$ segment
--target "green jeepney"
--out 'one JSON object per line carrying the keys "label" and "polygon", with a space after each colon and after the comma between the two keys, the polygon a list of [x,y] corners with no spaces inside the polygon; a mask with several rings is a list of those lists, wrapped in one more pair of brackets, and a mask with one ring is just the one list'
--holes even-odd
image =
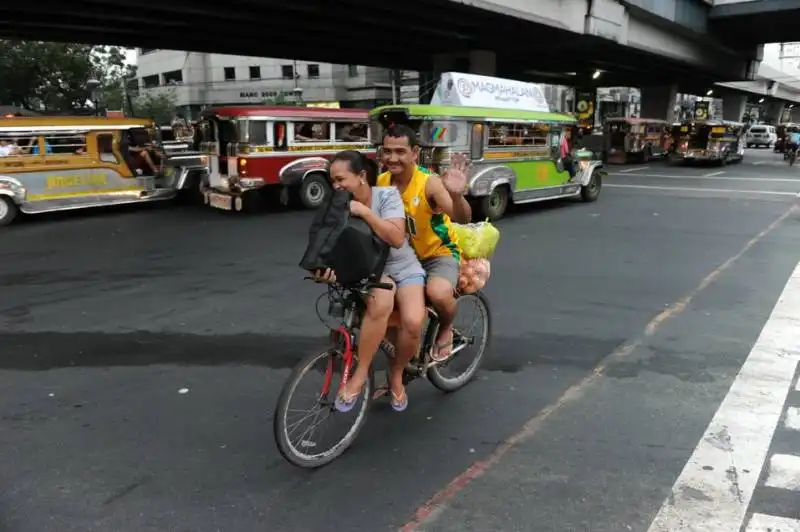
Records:
{"label": "green jeepney", "polygon": [[451,153],[458,152],[468,153],[472,161],[469,179],[468,197],[481,215],[493,220],[502,217],[510,203],[519,204],[562,198],[579,197],[584,201],[595,201],[599,196],[603,177],[602,162],[596,159],[591,151],[580,150],[574,154],[576,175],[571,179],[560,157],[560,140],[566,129],[575,127],[576,120],[566,115],[546,112],[493,108],[444,105],[394,105],[376,108],[370,113],[371,139],[380,144],[385,128],[395,124],[410,125],[417,133],[421,148],[419,164],[438,172],[446,168]]}

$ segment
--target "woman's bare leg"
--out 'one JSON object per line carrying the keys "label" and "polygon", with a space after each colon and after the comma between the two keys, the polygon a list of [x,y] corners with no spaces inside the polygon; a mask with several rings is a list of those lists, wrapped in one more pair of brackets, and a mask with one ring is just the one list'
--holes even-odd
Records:
{"label": "woman's bare leg", "polygon": [[[366,310],[362,322],[357,353],[359,362],[355,371],[346,385],[344,392],[344,399],[349,402],[353,396],[358,396],[369,374],[369,369],[380,344],[386,333],[388,319],[393,309],[394,303],[394,290],[376,289],[372,290],[366,302]],[[390,278],[383,277],[380,282],[393,284]]]}
{"label": "woman's bare leg", "polygon": [[405,393],[405,389],[402,379],[404,369],[419,348],[425,316],[425,303],[424,284],[407,285],[398,289],[395,297],[400,315],[400,326],[397,333],[396,352],[390,371],[390,385],[393,398],[402,399]]}

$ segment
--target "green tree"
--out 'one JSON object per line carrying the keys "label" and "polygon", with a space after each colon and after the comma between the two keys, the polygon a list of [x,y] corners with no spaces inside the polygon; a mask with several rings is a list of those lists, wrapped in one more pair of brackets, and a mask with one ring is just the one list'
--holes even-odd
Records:
{"label": "green tree", "polygon": [[170,124],[177,110],[177,98],[174,89],[168,89],[159,91],[155,93],[149,92],[135,99],[133,113],[135,116],[149,118],[153,119],[157,124],[166,125]]}
{"label": "green tree", "polygon": [[133,110],[130,108],[128,98],[132,100],[136,98],[138,91],[138,86],[136,80],[136,65],[127,65],[123,70],[117,70],[103,82],[96,92],[101,107],[110,110],[122,110],[128,115],[133,114]]}
{"label": "green tree", "polygon": [[125,69],[123,49],[114,47],[32,41],[0,40],[0,103],[20,105],[31,110],[66,111],[85,106],[85,102],[92,96],[87,83],[96,79],[103,86]]}

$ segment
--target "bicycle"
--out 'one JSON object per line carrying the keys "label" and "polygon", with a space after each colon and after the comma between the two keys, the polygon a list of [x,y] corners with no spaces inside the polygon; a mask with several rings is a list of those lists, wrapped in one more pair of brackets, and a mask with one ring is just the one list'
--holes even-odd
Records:
{"label": "bicycle", "polygon": [[794,164],[796,160],[797,154],[797,147],[793,147],[789,149],[788,158],[788,163],[791,168]]}
{"label": "bicycle", "polygon": [[[319,311],[319,300],[328,295],[328,315],[343,319],[337,328],[331,327],[332,346],[320,353],[305,357],[294,368],[281,389],[273,421],[273,432],[280,453],[291,464],[305,468],[316,468],[329,464],[349,448],[366,422],[367,414],[371,403],[389,390],[375,392],[374,367],[370,369],[369,376],[354,408],[347,413],[338,412],[333,405],[336,395],[345,385],[357,361],[357,333],[365,308],[365,301],[372,289],[392,289],[392,285],[369,279],[352,286],[330,285],[317,301],[317,315],[325,323]],[[454,323],[453,351],[449,358],[441,362],[434,362],[431,357],[439,329],[438,314],[426,301],[427,322],[424,328],[420,348],[404,370],[403,381],[405,385],[419,378],[426,377],[435,387],[444,392],[454,392],[469,383],[477,372],[489,346],[491,327],[491,318],[488,301],[482,291],[472,294],[457,294],[457,322],[462,304],[473,302],[481,310],[484,336],[472,361],[466,369],[454,377],[445,377],[444,370],[461,357],[466,349],[476,344],[475,335]],[[303,415],[298,423],[313,417],[314,424],[300,434],[300,442],[293,442],[291,437],[295,424],[289,423],[290,404],[303,378],[316,372],[310,370],[320,362],[324,365],[321,390],[316,395],[314,412]],[[351,415],[355,417],[344,434],[327,450],[317,452],[318,443],[312,440],[321,424],[331,418],[347,417]],[[393,347],[385,339],[379,348],[390,360],[393,356]],[[318,421],[318,415],[324,415],[323,421]],[[340,382],[334,384],[338,373]],[[394,315],[389,325],[398,318]]]}

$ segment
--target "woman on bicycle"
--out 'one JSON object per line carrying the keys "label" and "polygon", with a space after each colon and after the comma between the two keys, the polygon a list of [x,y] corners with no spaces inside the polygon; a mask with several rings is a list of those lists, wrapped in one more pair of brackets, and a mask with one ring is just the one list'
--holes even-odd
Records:
{"label": "woman on bicycle", "polygon": [[[418,291],[418,301],[424,301],[425,272],[407,240],[405,211],[399,191],[394,187],[376,187],[377,164],[356,150],[341,151],[331,159],[330,174],[334,189],[344,189],[354,195],[350,205],[351,214],[361,218],[368,224],[376,235],[391,246],[381,281],[395,286],[393,290],[373,289],[366,301],[366,311],[362,321],[357,354],[359,362],[357,368],[340,393],[335,402],[336,409],[343,412],[351,410],[362,392],[372,361],[387,330],[388,321],[393,309],[396,291]],[[405,410],[408,404],[408,398],[402,380],[403,367],[393,363],[389,381],[392,408],[397,412]],[[335,282],[335,272],[327,270],[315,274],[316,279],[327,282]],[[423,305],[418,309],[423,321],[425,309]]]}

